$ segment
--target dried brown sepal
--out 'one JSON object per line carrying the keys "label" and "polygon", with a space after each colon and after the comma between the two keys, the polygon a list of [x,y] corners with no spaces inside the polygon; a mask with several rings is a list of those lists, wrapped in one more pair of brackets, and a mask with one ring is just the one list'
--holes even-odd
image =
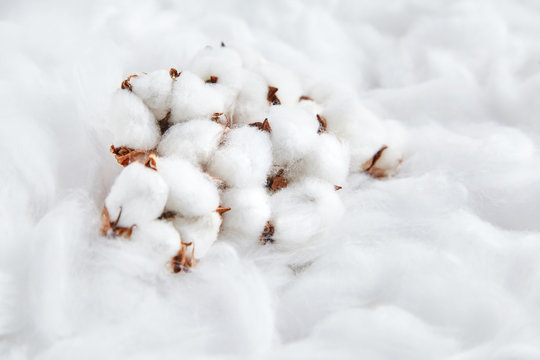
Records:
{"label": "dried brown sepal", "polygon": [[[181,247],[177,255],[172,258],[171,263],[171,268],[174,273],[179,273],[184,272],[186,273],[191,272],[191,268],[197,265],[198,261],[194,256],[194,247],[191,243],[187,243],[181,242]],[[191,253],[189,257],[186,250],[188,246],[192,246]]]}
{"label": "dried brown sepal", "polygon": [[172,125],[169,121],[171,113],[170,111],[169,111],[166,116],[162,119],[158,121],[158,124],[160,128],[160,132],[162,136]]}
{"label": "dried brown sepal", "polygon": [[116,220],[111,222],[108,210],[105,205],[101,214],[101,223],[100,232],[102,236],[124,237],[124,238],[128,239],[131,237],[133,229],[135,225],[128,227],[119,227],[118,224],[122,211],[121,207]]}
{"label": "dried brown sepal", "polygon": [[172,211],[164,211],[160,216],[158,219],[161,220],[170,220],[174,219],[174,218],[177,214],[176,212]]}
{"label": "dried brown sepal", "polygon": [[221,45],[221,47],[225,47],[226,46],[224,42],[222,40]]}
{"label": "dried brown sepal", "polygon": [[288,179],[283,176],[284,172],[284,169],[280,169],[274,176],[269,176],[267,179],[267,187],[274,192],[286,187],[287,187],[288,183]]}
{"label": "dried brown sepal", "polygon": [[278,90],[278,88],[271,86],[269,86],[268,89],[267,97],[267,101],[272,105],[280,105],[281,103],[279,99],[276,94]]}
{"label": "dried brown sepal", "polygon": [[267,131],[265,132],[271,133],[272,130],[268,120],[267,118],[262,122],[258,122],[250,123],[249,126],[256,127],[260,130],[263,131]]}
{"label": "dried brown sepal", "polygon": [[273,237],[275,230],[274,226],[268,221],[267,222],[263,231],[260,237],[260,242],[262,245],[266,245],[268,243],[273,243],[274,241]]}
{"label": "dried brown sepal", "polygon": [[220,190],[224,190],[228,188],[228,186],[224,180],[218,177],[216,177],[209,175],[211,178],[216,184],[218,189]]}
{"label": "dried brown sepal", "polygon": [[[127,147],[114,147],[114,145],[111,145],[110,150],[115,156],[116,159],[119,164],[125,167],[126,166],[133,162],[138,161],[146,165],[148,160],[151,155],[155,155],[150,151],[142,150],[137,150]],[[154,167],[155,165],[155,159],[154,162]]]}
{"label": "dried brown sepal", "polygon": [[180,76],[181,72],[178,72],[175,68],[171,68],[169,72],[170,77],[174,80]]}
{"label": "dried brown sepal", "polygon": [[226,129],[230,129],[232,126],[232,122],[230,118],[226,114],[222,113],[214,113],[211,118],[211,120],[225,127]]}
{"label": "dried brown sepal", "polygon": [[223,220],[223,214],[226,212],[230,211],[232,209],[229,207],[222,207],[220,204],[216,210],[216,211],[220,216],[221,220]]}
{"label": "dried brown sepal", "polygon": [[327,131],[327,120],[322,116],[318,114],[316,116],[319,123],[319,127],[317,133],[320,134]]}
{"label": "dried brown sepal", "polygon": [[149,154],[148,158],[147,159],[144,164],[144,166],[149,168],[155,171],[157,171],[156,157],[155,154]]}
{"label": "dried brown sepal", "polygon": [[298,100],[299,102],[304,100],[308,100],[313,101],[313,98],[310,97],[305,95],[301,95],[303,96],[300,96],[299,100]]}
{"label": "dried brown sepal", "polygon": [[204,82],[207,83],[217,83],[218,79],[218,77],[216,76],[209,76],[211,77]]}
{"label": "dried brown sepal", "polygon": [[375,167],[378,161],[381,157],[383,153],[388,147],[385,145],[374,154],[372,158],[365,162],[362,166],[362,171],[366,172],[371,176],[375,178],[383,178],[388,176],[387,172],[383,169]]}
{"label": "dried brown sepal", "polygon": [[138,75],[134,74],[127,77],[121,84],[121,89],[129,89],[127,90],[132,91],[132,85],[131,85],[129,80],[134,77],[138,77],[136,76]]}
{"label": "dried brown sepal", "polygon": [[342,189],[342,186],[334,185],[335,190],[337,191]]}

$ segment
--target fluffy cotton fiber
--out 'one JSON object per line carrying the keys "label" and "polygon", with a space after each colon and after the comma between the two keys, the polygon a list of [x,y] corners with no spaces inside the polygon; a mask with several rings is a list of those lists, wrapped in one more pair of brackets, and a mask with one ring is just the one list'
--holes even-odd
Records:
{"label": "fluffy cotton fiber", "polygon": [[143,100],[143,101],[152,112],[157,120],[165,118],[170,109],[170,98],[173,81],[167,70],[159,70],[146,74],[139,74],[129,79],[133,93]]}

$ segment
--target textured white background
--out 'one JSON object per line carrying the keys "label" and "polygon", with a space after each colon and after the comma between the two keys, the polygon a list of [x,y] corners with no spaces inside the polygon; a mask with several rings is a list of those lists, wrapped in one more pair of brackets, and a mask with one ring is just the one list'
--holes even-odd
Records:
{"label": "textured white background", "polygon": [[[180,359],[221,358],[359,359],[540,359],[540,343],[540,3],[536,1],[226,1],[12,1],[0,1],[0,357],[4,359]],[[363,103],[382,117],[397,119],[408,131],[410,144],[399,177],[380,182],[355,175],[341,194],[348,205],[345,219],[315,254],[296,254],[297,259],[317,257],[312,265],[296,275],[285,265],[287,258],[268,252],[251,257],[238,256],[227,244],[217,244],[195,273],[184,277],[152,272],[152,264],[130,253],[129,244],[101,240],[96,233],[99,210],[118,168],[102,139],[102,105],[127,74],[172,67],[180,68],[201,46],[220,43],[258,48],[269,59],[292,69],[305,79],[333,80],[356,90]]]}

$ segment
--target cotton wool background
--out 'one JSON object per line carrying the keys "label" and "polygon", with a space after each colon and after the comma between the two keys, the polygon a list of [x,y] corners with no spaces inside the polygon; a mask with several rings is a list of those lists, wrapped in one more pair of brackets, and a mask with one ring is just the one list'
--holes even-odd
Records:
{"label": "cotton wool background", "polygon": [[176,359],[180,356],[198,359],[521,359],[540,359],[540,250],[539,61],[540,9],[534,1],[466,0],[312,1],[280,1],[204,0],[194,3],[166,1],[0,1],[0,123],[0,359]]}

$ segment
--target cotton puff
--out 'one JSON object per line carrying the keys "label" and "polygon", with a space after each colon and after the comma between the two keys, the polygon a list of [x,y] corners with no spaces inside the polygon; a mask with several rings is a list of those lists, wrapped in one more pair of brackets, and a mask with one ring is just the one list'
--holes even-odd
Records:
{"label": "cotton puff", "polygon": [[119,227],[127,227],[144,223],[157,218],[162,214],[168,197],[169,189],[162,177],[155,171],[139,163],[134,162],[124,168],[122,172],[117,177],[105,201],[105,205],[108,211],[109,215],[111,221],[115,221],[121,213],[118,223]]}
{"label": "cotton puff", "polygon": [[292,164],[296,161],[304,157],[311,152],[318,136],[317,132],[319,127],[319,122],[315,116],[297,106],[273,106],[270,111],[268,117],[269,122],[272,129],[271,136],[273,151],[274,163],[284,167]]}
{"label": "cotton puff", "polygon": [[263,121],[267,114],[269,107],[269,103],[267,99],[268,93],[268,85],[263,77],[255,73],[248,72],[244,74],[242,86],[237,96],[233,113],[233,123],[241,125]]}
{"label": "cotton puff", "polygon": [[219,204],[219,198],[217,186],[208,175],[202,172],[197,168],[186,160],[171,158],[157,158],[157,167],[158,171],[169,186],[170,190],[166,205],[167,210],[176,212],[184,216],[193,217],[204,215],[216,210]]}
{"label": "cotton puff", "polygon": [[335,185],[341,185],[345,184],[349,172],[350,160],[349,147],[347,143],[340,140],[332,134],[328,133],[321,133],[317,138],[311,152],[310,152],[299,162],[297,166],[290,169],[289,173],[290,179],[296,179],[306,177],[316,177],[326,181]]}
{"label": "cotton puff", "polygon": [[145,103],[152,112],[156,119],[161,120],[166,116],[170,109],[170,97],[172,89],[172,83],[173,81],[167,70],[159,70],[146,74],[140,74],[133,77],[129,80],[132,87],[132,91]]}
{"label": "cotton puff", "polygon": [[327,120],[327,131],[348,142],[350,147],[351,161],[351,170],[360,169],[363,163],[371,158],[385,143],[385,128],[382,121],[371,112],[356,101],[350,100],[334,102],[327,107],[321,115]]}
{"label": "cotton puff", "polygon": [[224,217],[222,228],[224,234],[232,237],[237,236],[246,237],[252,239],[258,239],[270,217],[271,212],[270,205],[270,198],[263,187],[250,187],[238,189],[236,188],[228,189],[222,193],[221,206],[232,208]]}
{"label": "cotton puff", "polygon": [[276,193],[271,198],[272,215],[270,220],[275,230],[273,237],[275,246],[281,250],[293,250],[308,245],[312,237],[328,229],[341,217],[344,211],[343,205],[333,184],[314,178],[307,178],[302,181],[292,184]]}
{"label": "cotton puff", "polygon": [[301,108],[314,115],[321,114],[324,108],[321,104],[318,103],[313,100],[305,99],[303,99],[298,102],[298,106]]}
{"label": "cotton puff", "polygon": [[227,185],[234,187],[242,187],[264,185],[268,174],[272,165],[272,146],[267,132],[259,130],[255,127],[244,126],[239,128],[232,129],[227,133],[224,144],[216,151],[208,166],[209,173],[224,180]]}
{"label": "cotton puff", "polygon": [[142,251],[144,251],[145,255],[155,257],[164,264],[175,256],[180,249],[181,245],[180,235],[179,234],[171,222],[160,220],[154,220],[149,222],[138,224],[134,229],[131,238],[131,242],[138,244]]}
{"label": "cotton puff", "polygon": [[[216,240],[218,235],[221,223],[221,217],[217,212],[213,211],[205,215],[196,217],[184,217],[178,216],[174,218],[173,222],[174,226],[180,234],[182,242],[189,245],[191,243],[194,248],[194,255],[196,259],[201,259]],[[186,250],[186,255],[190,256],[192,249],[190,246]]]}
{"label": "cotton puff", "polygon": [[259,66],[256,70],[266,81],[267,85],[278,88],[278,90],[276,94],[282,105],[295,105],[299,100],[300,96],[302,96],[302,88],[299,79],[290,71],[276,64],[265,62]]}
{"label": "cotton puff", "polygon": [[157,149],[160,156],[182,158],[197,166],[206,164],[217,148],[224,131],[223,126],[211,120],[205,119],[195,119],[171,126],[162,137]]}
{"label": "cotton puff", "polygon": [[182,71],[173,83],[173,88],[171,98],[171,113],[170,122],[177,123],[199,118],[206,118],[210,119],[214,113],[224,113],[224,103],[222,95],[211,84],[207,84],[200,78],[196,75],[188,71]]}
{"label": "cotton puff", "polygon": [[141,150],[148,150],[154,148],[160,140],[160,131],[153,114],[146,106],[141,99],[131,92],[127,90],[118,89],[112,96],[107,117],[109,124],[109,128],[113,134],[113,142],[114,146],[119,147],[124,146]]}

